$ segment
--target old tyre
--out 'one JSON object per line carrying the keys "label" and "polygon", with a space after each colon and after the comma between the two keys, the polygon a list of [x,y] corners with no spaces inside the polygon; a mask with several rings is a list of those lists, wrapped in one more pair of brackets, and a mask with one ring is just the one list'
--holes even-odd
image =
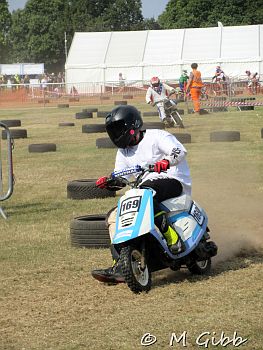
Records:
{"label": "old tyre", "polygon": [[215,131],[210,133],[210,141],[212,142],[216,142],[233,141],[240,141],[240,132],[236,131]]}
{"label": "old tyre", "polygon": [[100,118],[107,118],[105,117],[112,112],[109,111],[98,111],[97,113],[97,117]]}
{"label": "old tyre", "polygon": [[[16,139],[23,138],[27,138],[27,130],[25,129],[12,129],[8,130],[10,131],[11,138]],[[7,137],[7,135],[6,130],[2,130],[2,139],[6,139]]]}
{"label": "old tyre", "polygon": [[93,118],[93,113],[91,112],[79,112],[75,114],[76,119],[80,119]]}
{"label": "old tyre", "polygon": [[101,189],[96,187],[96,180],[94,179],[79,179],[81,180],[77,180],[69,181],[67,185],[67,198],[78,200],[91,199],[96,198],[100,198],[115,197],[116,193],[115,191],[110,191],[106,189]]}
{"label": "old tyre", "polygon": [[98,112],[98,108],[86,108],[81,111],[84,113],[88,113],[86,112],[91,113],[97,113]]}
{"label": "old tyre", "polygon": [[114,101],[114,105],[127,105],[127,101]]}
{"label": "old tyre", "polygon": [[180,142],[183,144],[186,143],[191,143],[191,134],[185,133],[173,133],[173,134],[178,140]]}
{"label": "old tyre", "polygon": [[261,138],[263,138],[263,127],[261,130]]}
{"label": "old tyre", "polygon": [[17,120],[13,119],[15,120],[0,120],[0,122],[4,124],[8,127],[17,127],[21,126],[21,120]]}
{"label": "old tyre", "polygon": [[112,141],[110,140],[112,139],[105,137],[107,138],[98,138],[96,141],[96,147],[99,148],[116,148],[116,147]]}
{"label": "old tyre", "polygon": [[132,292],[136,293],[147,292],[151,289],[151,272],[147,265],[147,261],[146,260],[145,265],[142,269],[142,264],[143,258],[142,253],[137,249],[132,246],[122,247],[120,254],[120,263],[123,275],[124,275],[125,281]]}
{"label": "old tyre", "polygon": [[75,123],[69,122],[62,122],[58,124],[60,127],[69,126],[75,126]]}
{"label": "old tyre", "polygon": [[108,248],[110,245],[110,238],[108,229],[107,229],[105,221],[106,215],[88,215],[84,216],[77,217],[72,220],[70,224],[70,235],[71,245],[75,247],[98,248],[103,247]]}
{"label": "old tyre", "polygon": [[148,117],[153,116],[159,116],[159,113],[157,111],[154,111],[150,112],[143,112],[143,117],[145,117],[150,116]]}
{"label": "old tyre", "polygon": [[103,124],[89,124],[91,125],[86,124],[84,125],[82,125],[82,133],[97,133],[106,132],[105,125]]}
{"label": "old tyre", "polygon": [[69,104],[58,104],[58,106],[57,104],[58,108],[69,108]]}
{"label": "old tyre", "polygon": [[44,143],[42,144],[30,144],[28,147],[29,154],[30,153],[38,153],[51,152],[55,152],[56,150],[56,144],[52,143]]}
{"label": "old tyre", "polygon": [[146,122],[143,124],[143,128],[148,129],[164,129],[165,126],[163,122]]}
{"label": "old tyre", "polygon": [[188,269],[192,274],[203,275],[209,274],[211,270],[211,258],[201,261],[192,261],[191,263],[187,263],[187,267]]}

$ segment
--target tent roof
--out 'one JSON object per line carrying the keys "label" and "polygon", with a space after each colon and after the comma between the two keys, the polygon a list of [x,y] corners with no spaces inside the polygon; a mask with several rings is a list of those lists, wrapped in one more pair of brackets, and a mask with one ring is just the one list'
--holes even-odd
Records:
{"label": "tent roof", "polygon": [[108,32],[86,32],[84,33],[76,32],[69,52],[66,64],[66,68],[73,66],[98,67],[122,67],[136,66],[181,64],[195,61],[198,62],[216,62],[261,60],[263,47],[263,25],[252,25],[248,26],[197,28],[163,30]]}

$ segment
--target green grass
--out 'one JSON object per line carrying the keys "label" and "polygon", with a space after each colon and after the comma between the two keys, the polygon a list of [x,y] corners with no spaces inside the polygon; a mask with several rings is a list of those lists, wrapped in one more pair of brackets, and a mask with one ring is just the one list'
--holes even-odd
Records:
{"label": "green grass", "polygon": [[[263,338],[262,332],[263,280],[262,268],[263,254],[262,246],[263,142],[260,132],[263,125],[263,109],[255,106],[255,111],[238,112],[233,107],[230,112],[210,114],[205,116],[184,115],[185,130],[170,130],[174,132],[186,132],[192,135],[192,143],[186,145],[193,182],[193,196],[207,211],[212,236],[219,245],[219,254],[214,260],[213,274],[207,278],[191,276],[187,271],[173,272],[168,269],[154,275],[152,290],[147,294],[135,295],[124,285],[106,286],[92,279],[89,271],[98,267],[107,267],[112,263],[108,249],[79,249],[71,247],[69,236],[69,225],[72,218],[79,215],[105,213],[114,206],[119,197],[78,201],[67,199],[67,182],[75,179],[94,178],[111,173],[114,163],[115,149],[97,149],[95,143],[97,137],[106,137],[106,134],[84,134],[81,130],[82,124],[103,123],[103,118],[77,120],[74,116],[81,108],[62,109],[41,107],[37,109],[11,110],[0,110],[0,119],[21,119],[23,128],[27,129],[28,139],[15,139],[14,158],[14,172],[16,181],[12,197],[1,204],[7,216],[7,220],[0,218],[0,348],[9,350],[34,349],[76,350],[83,349],[141,349],[140,340],[144,333],[149,332],[157,336],[157,342],[149,348],[167,350],[172,332],[178,335],[187,330],[187,349],[198,349],[194,339],[201,333],[207,331],[219,338],[222,331],[229,337],[237,330],[238,335],[250,340],[240,348],[248,350],[262,350]],[[241,133],[241,142],[210,143],[209,138],[210,132],[217,130],[235,130]],[[50,153],[28,153],[28,144],[53,142],[57,144],[57,151]],[[58,122],[75,121],[75,127],[58,127]],[[1,141],[3,157],[6,153],[5,141]],[[141,110],[151,110],[150,106],[138,105]],[[108,110],[109,106],[99,106],[99,110]],[[210,341],[209,348],[224,349],[220,346],[212,346]],[[183,348],[182,344],[174,344],[174,348]],[[147,122],[158,119],[146,117]],[[235,349],[230,344],[226,349]]]}

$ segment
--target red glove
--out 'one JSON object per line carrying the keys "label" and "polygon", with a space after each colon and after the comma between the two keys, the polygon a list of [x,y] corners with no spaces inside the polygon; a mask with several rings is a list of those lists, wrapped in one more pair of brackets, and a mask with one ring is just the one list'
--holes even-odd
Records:
{"label": "red glove", "polygon": [[161,171],[165,171],[170,168],[169,161],[165,159],[164,159],[160,161],[157,161],[154,165],[154,171],[160,173]]}
{"label": "red glove", "polygon": [[99,178],[98,178],[96,182],[96,187],[103,189],[107,188],[107,185],[108,177],[104,176]]}

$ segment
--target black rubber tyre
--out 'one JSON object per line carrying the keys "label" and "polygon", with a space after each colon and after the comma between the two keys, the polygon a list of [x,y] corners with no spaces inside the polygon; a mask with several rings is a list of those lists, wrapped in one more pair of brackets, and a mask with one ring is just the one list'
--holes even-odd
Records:
{"label": "black rubber tyre", "polygon": [[96,113],[98,112],[98,108],[86,108],[81,111],[85,113],[87,112]]}
{"label": "black rubber tyre", "polygon": [[101,189],[96,187],[96,180],[94,179],[79,179],[81,180],[77,180],[69,181],[67,185],[67,198],[77,200],[83,200],[87,199],[100,198],[115,197],[116,193],[115,191],[110,191],[106,189]]}
{"label": "black rubber tyre", "polygon": [[69,122],[62,122],[58,124],[60,127],[69,126],[75,126],[75,123]]}
{"label": "black rubber tyre", "polygon": [[79,102],[79,98],[77,97],[70,97],[69,100],[69,102]]}
{"label": "black rubber tyre", "polygon": [[105,221],[106,215],[88,215],[84,216],[77,217],[72,220],[70,224],[70,235],[71,245],[75,247],[98,248],[108,248],[110,245],[110,239],[109,232],[106,226],[106,222]]}
{"label": "black rubber tyre", "polygon": [[261,138],[263,138],[263,127],[261,130]]}
{"label": "black rubber tyre", "polygon": [[143,117],[152,116],[159,116],[159,113],[155,111],[151,112],[143,112]]}
{"label": "black rubber tyre", "polygon": [[127,105],[127,101],[114,101],[114,105]]}
{"label": "black rubber tyre", "polygon": [[112,141],[110,140],[112,139],[105,137],[107,138],[98,138],[96,141],[96,147],[99,148],[116,148],[116,147]]}
{"label": "black rubber tyre", "polygon": [[206,275],[210,273],[211,269],[211,258],[209,258],[209,259],[201,261],[192,261],[192,262],[187,264],[187,267],[189,271],[193,274],[200,275]]}
{"label": "black rubber tyre", "polygon": [[147,129],[164,129],[165,127],[164,123],[162,122],[145,122],[143,125],[143,130],[144,128]]}
{"label": "black rubber tyre", "polygon": [[186,143],[191,143],[191,134],[185,133],[173,133],[173,134],[178,140],[180,142],[183,144]]}
{"label": "black rubber tyre", "polygon": [[120,265],[126,282],[131,291],[137,294],[143,292],[148,292],[151,288],[151,271],[149,270],[146,261],[146,266],[144,270],[141,269],[140,264],[142,256],[140,251],[135,248],[128,246],[121,249],[120,254]]}
{"label": "black rubber tyre", "polygon": [[55,152],[56,150],[56,144],[52,143],[44,143],[42,144],[30,144],[28,147],[29,154],[30,153],[38,153],[51,152]]}
{"label": "black rubber tyre", "polygon": [[17,127],[21,126],[21,120],[17,120],[13,119],[15,120],[0,120],[0,122],[4,124],[8,127]]}
{"label": "black rubber tyre", "polygon": [[240,141],[240,132],[236,131],[215,131],[210,133],[210,141],[212,142],[216,142],[233,141]]}
{"label": "black rubber tyre", "polygon": [[112,112],[109,111],[98,111],[97,113],[97,117],[100,118],[107,118],[105,117]]}
{"label": "black rubber tyre", "polygon": [[[25,129],[12,129],[8,130],[10,131],[11,138],[16,139],[23,138],[27,138],[27,130]],[[6,130],[2,130],[2,139],[6,139],[7,137],[7,135]]]}
{"label": "black rubber tyre", "polygon": [[79,112],[75,114],[76,119],[80,119],[93,118],[93,113],[91,112]]}
{"label": "black rubber tyre", "polygon": [[254,106],[239,106],[236,108],[240,111],[253,110],[255,109]]}
{"label": "black rubber tyre", "polygon": [[58,104],[57,107],[60,108],[69,108],[69,104]]}
{"label": "black rubber tyre", "polygon": [[105,125],[103,124],[90,124],[92,125],[84,124],[86,125],[82,125],[82,133],[101,133],[106,132]]}

